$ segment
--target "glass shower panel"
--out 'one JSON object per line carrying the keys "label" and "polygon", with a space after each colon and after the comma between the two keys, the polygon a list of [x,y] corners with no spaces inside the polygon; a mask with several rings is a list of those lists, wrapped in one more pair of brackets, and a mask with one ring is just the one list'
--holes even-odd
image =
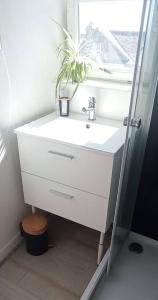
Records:
{"label": "glass shower panel", "polygon": [[[157,82],[158,70],[157,50],[158,44],[158,0],[152,0],[150,1],[144,1],[140,34],[133,85],[130,110],[129,113],[126,139],[119,188],[112,238],[110,250],[110,256],[108,266],[108,274],[109,272],[115,257],[119,252],[130,230],[133,213],[142,166],[143,160],[147,139],[150,123],[153,105]],[[141,119],[141,124],[140,128],[131,127],[131,121],[134,119]]]}

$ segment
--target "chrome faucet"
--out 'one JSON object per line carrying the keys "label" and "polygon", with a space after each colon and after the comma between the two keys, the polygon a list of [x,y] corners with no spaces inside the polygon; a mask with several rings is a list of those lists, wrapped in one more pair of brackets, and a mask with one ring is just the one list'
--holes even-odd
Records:
{"label": "chrome faucet", "polygon": [[83,107],[82,110],[82,112],[89,112],[89,116],[88,120],[92,120],[90,121],[95,120],[96,120],[95,110],[96,98],[94,97],[89,97],[89,103],[88,108]]}

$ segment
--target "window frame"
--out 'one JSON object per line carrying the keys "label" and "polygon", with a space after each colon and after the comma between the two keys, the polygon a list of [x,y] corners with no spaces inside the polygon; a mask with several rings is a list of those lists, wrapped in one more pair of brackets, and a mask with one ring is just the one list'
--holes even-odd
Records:
{"label": "window frame", "polygon": [[[80,32],[79,34],[79,3],[82,2],[92,2],[92,1],[96,2],[96,0],[67,0],[67,28],[75,42],[79,41]],[[116,68],[114,72],[115,73],[110,74],[104,73],[100,71],[95,71],[90,75],[88,79],[102,80],[106,80],[110,81],[119,82],[132,83],[133,79],[133,72],[129,72],[129,71],[124,69],[123,71],[120,70],[123,69],[123,65],[121,69],[121,66],[117,68],[116,65],[109,64],[109,66],[113,66]],[[110,1],[108,0],[97,0],[100,1]],[[113,1],[118,1],[116,0],[110,0]],[[126,1],[130,1],[128,0],[123,0]],[[107,67],[108,69],[108,64]]]}

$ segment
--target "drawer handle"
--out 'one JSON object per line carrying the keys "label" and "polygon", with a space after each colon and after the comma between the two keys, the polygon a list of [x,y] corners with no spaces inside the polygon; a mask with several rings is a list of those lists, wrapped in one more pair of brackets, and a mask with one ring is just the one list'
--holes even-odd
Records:
{"label": "drawer handle", "polygon": [[49,149],[48,153],[51,154],[63,157],[67,158],[71,160],[74,159],[74,156],[62,153],[50,150]]}
{"label": "drawer handle", "polygon": [[63,198],[70,199],[74,199],[75,197],[71,195],[61,192],[51,189],[50,188],[50,193],[54,194],[55,195],[59,196]]}

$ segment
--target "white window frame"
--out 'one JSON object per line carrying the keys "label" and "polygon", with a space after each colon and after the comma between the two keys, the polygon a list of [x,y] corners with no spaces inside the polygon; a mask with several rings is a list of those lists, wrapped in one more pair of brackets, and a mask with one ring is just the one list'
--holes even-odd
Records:
{"label": "white window frame", "polygon": [[[70,33],[72,37],[75,42],[78,42],[79,38],[79,2],[97,1],[95,0],[67,0],[67,28]],[[91,74],[90,79],[101,80],[106,80],[110,81],[119,82],[132,83],[133,79],[133,73],[127,72],[120,67],[116,69],[118,70],[111,74],[104,73],[97,71],[93,72],[93,74]],[[109,64],[110,68],[108,69],[112,69],[112,65]],[[98,0],[101,1],[107,1],[105,0]],[[117,1],[115,0],[110,0],[113,1]],[[125,0],[123,1],[127,1],[129,0]],[[113,66],[116,67],[116,66],[117,65]]]}

